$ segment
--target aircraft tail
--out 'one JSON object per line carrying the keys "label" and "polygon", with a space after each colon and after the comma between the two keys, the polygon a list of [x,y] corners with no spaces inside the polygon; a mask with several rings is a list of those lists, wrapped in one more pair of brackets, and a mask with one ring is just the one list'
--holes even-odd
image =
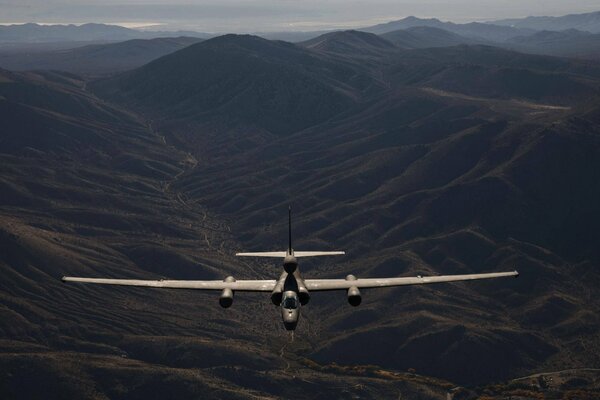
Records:
{"label": "aircraft tail", "polygon": [[291,206],[289,206],[288,209],[288,254],[293,254],[292,241],[292,234],[291,215]]}
{"label": "aircraft tail", "polygon": [[288,251],[262,252],[250,252],[236,253],[236,256],[257,257],[264,257],[285,258],[287,254],[293,255],[298,258],[299,257],[331,256],[334,255],[343,255],[346,253],[343,251],[294,251],[292,245],[292,232],[291,209],[291,205],[288,209]]}

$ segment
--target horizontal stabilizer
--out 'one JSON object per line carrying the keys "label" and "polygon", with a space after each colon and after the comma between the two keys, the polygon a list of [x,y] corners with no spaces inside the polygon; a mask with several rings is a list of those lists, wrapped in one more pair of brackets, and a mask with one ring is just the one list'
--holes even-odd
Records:
{"label": "horizontal stabilizer", "polygon": [[345,255],[345,251],[295,251],[294,254],[295,257],[304,257],[323,256]]}
{"label": "horizontal stabilizer", "polygon": [[[343,251],[294,251],[293,254],[296,257],[305,257],[324,256],[343,255],[346,253]],[[236,256],[255,257],[266,257],[285,258],[288,252],[282,251],[277,252],[250,252],[236,253]]]}
{"label": "horizontal stabilizer", "polygon": [[287,254],[285,251],[280,251],[278,252],[250,252],[236,253],[236,256],[253,257],[268,257],[285,258]]}

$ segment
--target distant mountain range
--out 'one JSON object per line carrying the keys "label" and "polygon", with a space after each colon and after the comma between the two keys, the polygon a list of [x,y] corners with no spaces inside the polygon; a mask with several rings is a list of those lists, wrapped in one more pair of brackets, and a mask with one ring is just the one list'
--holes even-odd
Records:
{"label": "distant mountain range", "polygon": [[559,31],[574,29],[594,33],[600,33],[600,11],[582,14],[573,14],[557,17],[537,16],[532,16],[524,18],[498,20],[490,22],[490,24],[507,26],[524,29]]}
{"label": "distant mountain range", "polygon": [[[600,58],[600,35],[574,29],[562,30],[563,25],[559,24],[552,30],[537,31],[526,25],[509,26],[505,25],[501,26],[489,23],[480,23],[458,24],[443,22],[436,19],[422,19],[414,17],[410,17],[400,20],[363,29],[364,31],[378,34],[403,48],[443,47],[461,44],[486,44],[529,53],[595,59]],[[598,13],[580,15],[582,20],[593,19]]]}
{"label": "distant mountain range", "polygon": [[427,19],[423,19],[415,17],[408,17],[403,19],[360,29],[364,31],[377,34],[382,34],[398,30],[419,27],[430,27],[442,29],[459,35],[480,40],[497,41],[503,41],[513,37],[526,35],[534,32],[531,29],[515,28],[508,26],[501,26],[474,22],[465,24],[458,24],[450,22],[443,22],[435,18]]}
{"label": "distant mountain range", "polygon": [[89,41],[102,42],[109,42],[122,41],[132,39],[148,39],[160,37],[171,37],[182,36],[206,38],[211,36],[210,34],[188,31],[167,32],[147,31],[142,31],[114,25],[91,23],[80,25],[41,25],[33,23],[26,23],[28,24],[0,26],[0,43],[25,43],[54,42],[84,42]]}
{"label": "distant mountain range", "polygon": [[[412,16],[399,20],[360,29],[359,31],[377,34],[398,48],[406,49],[413,48],[444,47],[465,44],[486,44],[529,53],[595,59],[600,58],[600,40],[598,22],[600,12],[559,17],[535,17],[486,23],[475,22],[463,24],[444,22],[434,18],[424,19]],[[108,73],[136,67],[179,48],[174,42],[178,40],[148,42],[131,42],[113,48],[116,53],[126,51],[129,45],[132,53],[128,58],[122,57],[113,66],[110,47],[106,48],[106,59],[101,60],[97,57],[104,51],[99,47],[67,51],[88,44],[101,44],[138,39],[146,39],[169,37],[209,38],[211,34],[195,32],[177,32],[141,31],[113,25],[98,24],[70,25],[40,25],[31,23],[22,25],[0,26],[0,66],[16,70],[39,69],[54,69],[82,73]],[[311,32],[273,32],[259,34],[264,38],[298,42],[303,42],[305,46],[318,47],[316,37],[333,34],[340,31],[315,31]],[[358,46],[361,52],[367,51],[367,47]],[[380,52],[381,48],[368,50]]]}
{"label": "distant mountain range", "polygon": [[187,46],[198,42],[203,39],[190,37],[178,37],[174,38],[136,39],[114,43],[89,45],[70,49],[54,51],[12,51],[0,52],[0,67],[12,70],[58,70],[81,74],[107,74],[132,69],[143,65],[153,60]]}
{"label": "distant mountain range", "polygon": [[504,47],[510,48],[524,52],[536,54],[556,55],[556,56],[581,58],[600,59],[600,34],[592,34],[577,30],[572,29],[558,32],[554,31],[540,31],[528,36],[520,36],[512,38],[504,44]]}

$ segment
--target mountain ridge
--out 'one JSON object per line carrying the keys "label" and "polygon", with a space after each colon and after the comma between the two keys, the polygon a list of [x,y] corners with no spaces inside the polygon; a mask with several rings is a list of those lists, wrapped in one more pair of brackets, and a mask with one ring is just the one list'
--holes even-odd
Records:
{"label": "mountain ridge", "polygon": [[0,52],[0,66],[13,70],[55,70],[83,74],[109,74],[139,67],[158,58],[187,46],[198,42],[203,39],[188,37],[175,37],[171,38],[139,39],[133,39],[122,42],[88,45],[65,50],[32,52],[26,51],[12,51],[5,53]]}
{"label": "mountain ridge", "polygon": [[510,26],[540,30],[547,30],[560,31],[570,29],[576,29],[586,31],[593,33],[600,33],[600,11],[577,14],[571,14],[557,17],[549,16],[531,16],[523,18],[508,19],[492,21],[491,23],[499,25]]}

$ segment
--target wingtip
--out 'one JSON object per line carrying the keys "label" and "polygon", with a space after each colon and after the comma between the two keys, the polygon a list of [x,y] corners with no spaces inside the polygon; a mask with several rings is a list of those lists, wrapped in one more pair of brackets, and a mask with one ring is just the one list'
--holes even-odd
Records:
{"label": "wingtip", "polygon": [[517,278],[521,275],[520,274],[517,270],[514,270],[515,278]]}
{"label": "wingtip", "polygon": [[61,279],[62,282],[64,283],[68,281],[68,277],[67,276],[63,276]]}

